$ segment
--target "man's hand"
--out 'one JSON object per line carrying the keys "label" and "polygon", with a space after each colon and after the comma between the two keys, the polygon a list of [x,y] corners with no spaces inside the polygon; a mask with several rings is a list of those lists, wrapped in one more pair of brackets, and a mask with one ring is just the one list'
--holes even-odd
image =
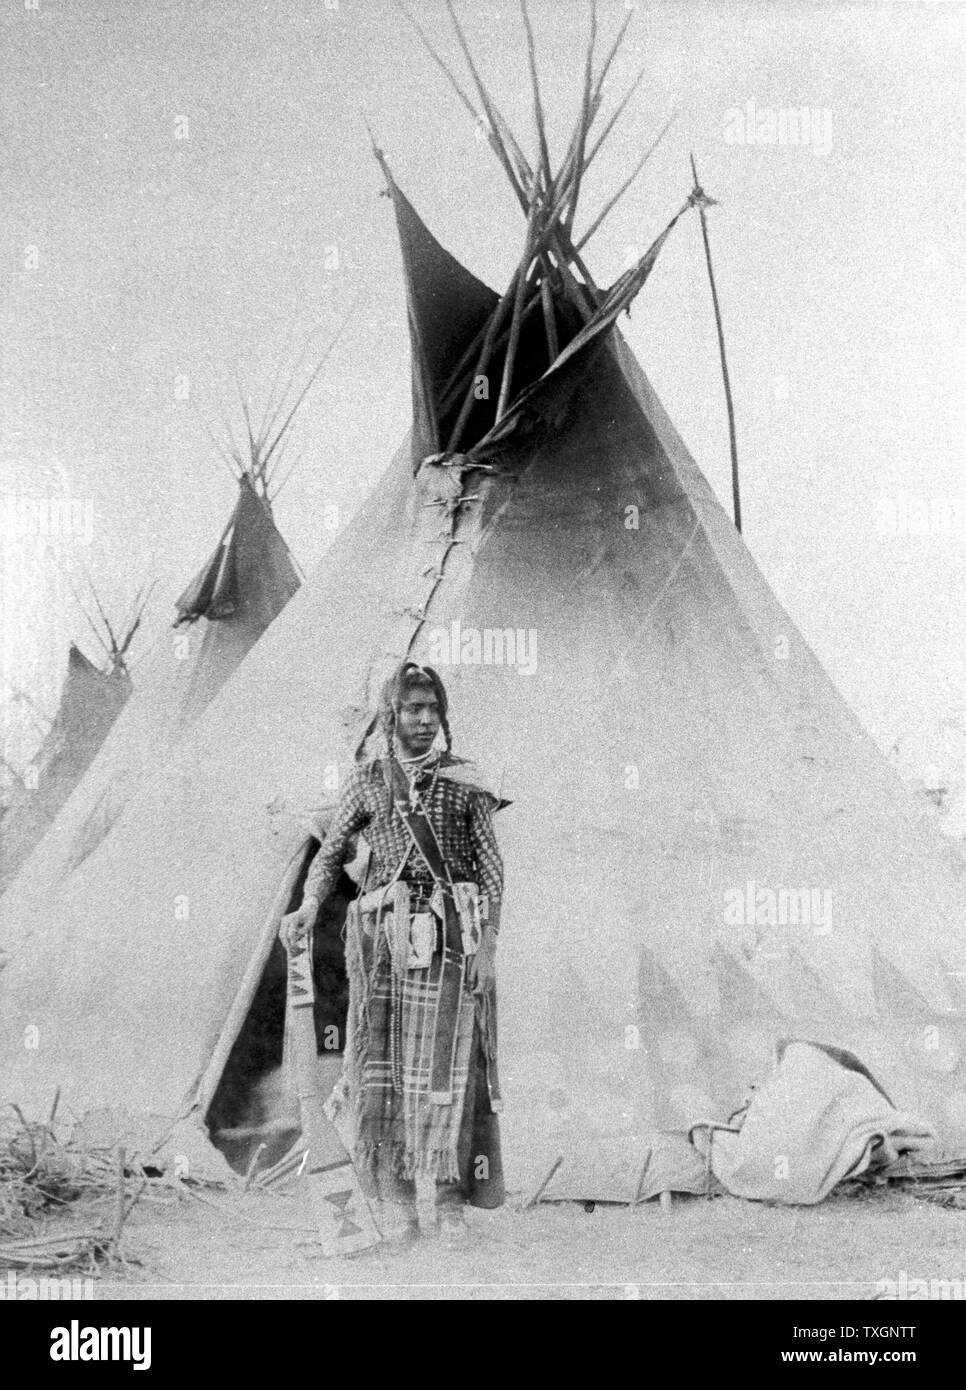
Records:
{"label": "man's hand", "polygon": [[303,941],[308,931],[313,924],[318,913],[319,903],[315,897],[310,896],[304,899],[297,910],[282,917],[279,932],[279,938],[286,951],[290,951]]}
{"label": "man's hand", "polygon": [[476,953],[467,960],[467,976],[470,986],[478,993],[482,993],[495,982],[496,949],[496,935],[485,930]]}

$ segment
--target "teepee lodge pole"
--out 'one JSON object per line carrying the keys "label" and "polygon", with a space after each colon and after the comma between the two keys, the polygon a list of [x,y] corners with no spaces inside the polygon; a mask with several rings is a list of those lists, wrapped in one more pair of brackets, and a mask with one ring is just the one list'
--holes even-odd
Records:
{"label": "teepee lodge pole", "polygon": [[[637,76],[613,112],[593,146],[587,153],[584,164],[584,173],[586,174],[614,126],[621,116],[640,85],[649,68],[650,64],[645,64],[640,70]],[[598,103],[601,95],[601,84],[598,84],[598,90],[594,97]]]}
{"label": "teepee lodge pole", "polygon": [[526,35],[528,60],[531,79],[534,108],[534,116],[539,145],[541,166],[545,189],[549,189],[552,177],[550,156],[546,132],[546,123],[540,89],[536,59],[535,40],[525,0],[520,0],[521,11]]}
{"label": "teepee lodge pole", "polygon": [[[423,46],[443,72],[460,100],[475,122],[485,127],[488,142],[504,170],[522,210],[529,215],[530,196],[536,177],[505,119],[486,88],[452,4],[452,0],[445,0],[446,8],[482,107],[482,117],[449,66],[433,46],[402,0],[395,0],[397,7],[417,34]],[[596,287],[569,235],[569,229],[555,213],[546,217],[546,227],[535,250],[552,254],[568,296],[584,316],[594,308],[594,303],[588,303],[587,293],[596,294]],[[572,201],[576,153],[585,121],[586,98],[573,141],[562,172],[553,183],[553,196],[548,187],[548,201],[555,201],[561,192],[569,190]],[[596,88],[591,97],[590,121],[594,117],[601,96]],[[572,259],[585,282],[583,287],[571,273],[568,263]],[[455,381],[462,378],[462,366],[453,373]],[[454,431],[457,437],[462,431],[462,419]]]}
{"label": "teepee lodge pole", "polygon": [[545,261],[540,279],[540,289],[550,365],[555,362],[560,350],[548,273],[549,269],[549,263]]}
{"label": "teepee lodge pole", "polygon": [[[446,8],[488,123],[490,145],[502,165],[522,209],[529,215],[529,197],[523,183],[532,183],[535,177],[507,123],[486,87],[475,61],[451,0],[445,0]],[[549,216],[547,222],[550,243],[569,294],[577,300],[584,312],[588,309],[582,289],[569,270],[569,261],[573,260],[591,292],[597,292],[590,273],[572,244],[569,225],[555,216]],[[575,147],[582,157],[583,143],[581,137],[588,119],[592,121],[594,108],[588,113],[586,95],[575,137]],[[575,160],[575,186],[570,189],[571,213],[576,203],[580,171]],[[596,13],[594,9],[588,62],[592,61],[593,42],[596,35]]]}
{"label": "teepee lodge pole", "polygon": [[[529,212],[528,192],[532,189],[535,176],[508,124],[495,104],[482,79],[452,5],[447,1],[447,8],[482,106],[483,116],[478,113],[449,67],[432,46],[416,22],[401,3],[397,0],[400,8],[415,29],[424,45],[445,74],[462,102],[477,124],[485,127],[489,144],[504,170],[522,210]],[[558,258],[558,266],[572,294],[580,294],[579,287],[573,277],[568,275],[567,258],[573,259],[587,282],[594,289],[589,272],[555,216],[548,218],[548,229],[542,236],[540,248],[548,241]]]}
{"label": "teepee lodge pole", "polygon": [[515,303],[518,278],[525,272],[518,266],[507,289],[491,315],[475,366],[469,379],[461,409],[452,429],[446,448],[451,452],[458,448],[466,424],[476,399],[475,392],[477,380],[485,374],[495,347],[497,334],[510,304]]}
{"label": "teepee lodge pole", "polygon": [[569,205],[565,219],[566,233],[570,236],[576,211],[584,169],[587,137],[596,113],[594,98],[593,64],[597,33],[596,0],[591,0],[591,10],[590,31],[585,66],[584,90],[577,130],[577,141],[573,180]]}
{"label": "teepee lodge pole", "polygon": [[519,268],[514,298],[510,333],[496,413],[496,421],[502,419],[507,407],[520,335],[522,310],[527,283],[527,273],[532,256],[535,225],[540,204],[539,186],[534,180],[526,231],[524,255]]}
{"label": "teepee lodge pole", "polygon": [[472,103],[463,90],[452,71],[432,45],[420,25],[406,7],[402,0],[394,0],[396,6],[416,33],[425,49],[441,70],[453,88],[458,98],[467,109],[475,123],[480,123],[480,117]]}
{"label": "teepee lodge pole", "polygon": [[[501,417],[501,404],[505,407],[524,310],[527,271],[537,249],[534,233],[539,202],[539,197],[535,186],[529,210],[524,255],[513,275],[507,289],[491,315],[475,367],[469,379],[461,410],[451,432],[447,447],[448,452],[457,449],[475,400],[476,381],[485,373],[493,354],[498,348],[498,334],[508,310],[513,305],[507,353],[505,361],[496,419]],[[537,303],[536,294],[530,303]]]}
{"label": "teepee lodge pole", "polygon": [[693,154],[691,154],[691,165],[694,181],[694,200],[699,212],[706,261],[715,317],[728,419],[731,460],[734,524],[740,534],[742,529],[738,459],[733,401],[727,364],[721,313],[714,274],[706,216],[706,208],[710,203],[700,186]]}
{"label": "teepee lodge pole", "polygon": [[523,258],[500,301],[453,368],[441,392],[441,408],[447,411],[461,401],[446,447],[450,452],[458,449],[476,399],[476,384],[506,342],[506,350],[494,420],[500,421],[508,410],[523,324],[534,308],[542,308],[549,363],[555,362],[561,351],[551,288],[559,276],[560,290],[586,324],[594,318],[607,298],[598,288],[579,252],[637,176],[672,121],[671,117],[627,179],[577,244],[571,233],[585,171],[640,84],[640,74],[621,100],[592,147],[589,139],[602,102],[605,77],[627,31],[630,16],[626,17],[597,74],[594,59],[598,29],[596,0],[592,0],[580,108],[570,141],[557,172],[553,174],[536,57],[536,45],[526,0],[519,1],[525,35],[537,145],[536,156],[532,165],[487,87],[451,0],[443,1],[469,74],[474,101],[401,0],[395,2],[474,120],[484,124],[489,145],[500,163],[527,221]]}
{"label": "teepee lodge pole", "polygon": [[606,79],[613,61],[621,47],[628,28],[634,16],[633,6],[629,6],[626,14],[611,47],[596,79],[594,95],[596,102],[601,98]]}
{"label": "teepee lodge pole", "polygon": [[614,207],[635,181],[675,120],[677,114],[675,110],[668,117],[655,138],[646,150],[628,177],[607,202],[589,228],[577,242],[577,250],[582,249],[596,232]]}
{"label": "teepee lodge pole", "polygon": [[[486,356],[487,362],[503,348],[508,340],[510,330],[507,326],[498,332],[490,321],[474,339],[470,346],[472,350],[462,358],[458,369],[446,383],[441,393],[440,408],[444,414],[450,410],[459,396],[465,392],[467,380],[473,386],[481,371],[479,361],[482,356],[481,345],[485,340],[491,344]],[[521,316],[521,325],[525,324],[541,301],[541,293],[536,291],[527,297]],[[478,363],[471,376],[467,378],[467,367],[473,362]],[[516,287],[515,273],[510,289]],[[500,324],[505,315],[501,312]]]}
{"label": "teepee lodge pole", "polygon": [[[528,59],[533,94],[534,116],[540,152],[540,166],[539,173],[544,193],[548,200],[553,178],[546,128],[546,122],[540,89],[535,41],[526,0],[520,0],[521,13],[526,35]],[[549,255],[545,251],[539,256],[540,294],[548,352],[548,362],[553,363],[559,352],[559,345],[549,280],[551,268]],[[630,18],[628,14],[624,29]]]}

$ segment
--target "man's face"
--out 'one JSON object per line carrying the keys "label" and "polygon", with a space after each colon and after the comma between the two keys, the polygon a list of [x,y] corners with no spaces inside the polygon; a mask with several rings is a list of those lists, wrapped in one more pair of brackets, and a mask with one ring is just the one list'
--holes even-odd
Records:
{"label": "man's face", "polygon": [[432,688],[416,685],[409,687],[397,710],[397,732],[401,747],[408,756],[418,756],[428,752],[439,730],[441,722],[439,702]]}

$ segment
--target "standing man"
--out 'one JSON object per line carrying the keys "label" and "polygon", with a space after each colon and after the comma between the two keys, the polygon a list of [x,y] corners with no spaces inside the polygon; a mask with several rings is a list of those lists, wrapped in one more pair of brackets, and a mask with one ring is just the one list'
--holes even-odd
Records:
{"label": "standing man", "polygon": [[465,1239],[464,1203],[493,1208],[504,1201],[497,1112],[495,956],[503,887],[502,861],[493,830],[492,813],[503,803],[482,785],[472,765],[452,755],[445,688],[434,669],[406,661],[384,687],[380,713],[388,753],[359,765],[349,778],[323,844],[308,871],[301,908],[282,920],[283,941],[309,929],[352,852],[354,837],[362,831],[372,852],[366,881],[346,920],[346,957],[350,994],[344,1072],[355,1128],[355,1160],[362,1179],[379,1204],[378,1222],[388,1243],[404,1247],[417,1236],[416,1178],[435,1184],[435,1224],[451,1243]]}

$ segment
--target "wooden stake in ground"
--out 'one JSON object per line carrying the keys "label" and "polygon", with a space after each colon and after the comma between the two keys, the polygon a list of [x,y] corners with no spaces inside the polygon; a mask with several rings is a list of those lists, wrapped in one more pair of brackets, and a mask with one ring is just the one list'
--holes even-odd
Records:
{"label": "wooden stake in ground", "polygon": [[117,1181],[115,1195],[115,1220],[113,1234],[113,1240],[115,1247],[119,1241],[125,1218],[125,1162],[126,1156],[124,1147],[119,1145],[116,1156],[116,1177]]}
{"label": "wooden stake in ground", "polygon": [[699,213],[707,267],[715,316],[728,419],[731,460],[734,522],[739,534],[742,530],[738,460],[733,402],[727,365],[721,313],[713,269],[706,215],[706,207],[714,204],[706,196],[700,186],[693,154],[691,154],[691,165],[694,181],[693,199]]}
{"label": "wooden stake in ground", "polygon": [[333,1124],[326,1118],[319,1089],[318,1053],[314,1019],[315,994],[312,973],[312,950],[311,931],[288,949],[288,969],[286,1023],[290,1046],[290,1057],[300,1109],[303,1142],[309,1150],[304,1172],[322,1251],[328,1258],[369,1249],[381,1239],[350,1158]]}
{"label": "wooden stake in ground", "polygon": [[524,1202],[522,1210],[529,1210],[538,1204],[543,1193],[563,1163],[563,1156],[558,1156],[531,1196]]}

